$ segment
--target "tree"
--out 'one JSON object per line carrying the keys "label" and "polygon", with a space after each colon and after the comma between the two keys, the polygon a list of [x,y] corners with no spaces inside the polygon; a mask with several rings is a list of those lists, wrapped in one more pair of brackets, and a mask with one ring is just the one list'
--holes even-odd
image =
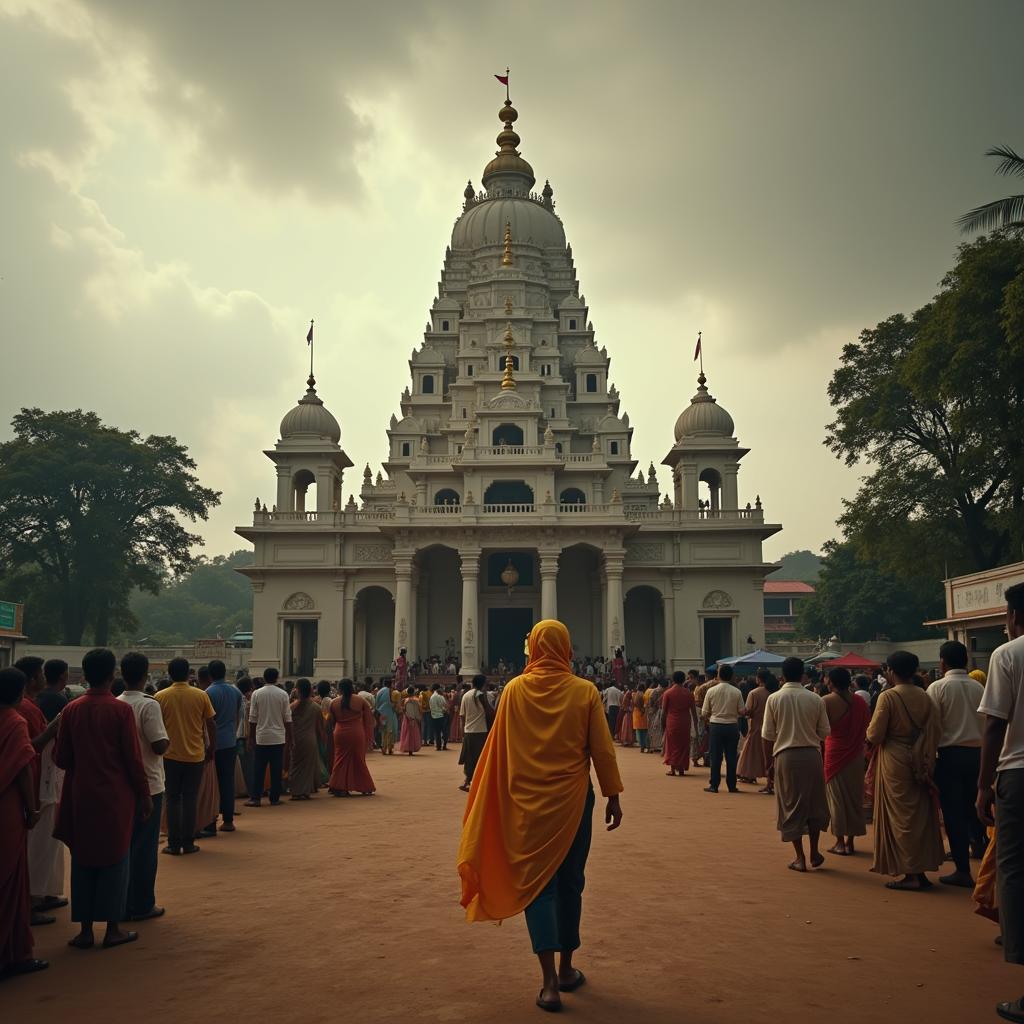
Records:
{"label": "tree", "polygon": [[39,409],[23,409],[13,419],[14,439],[0,445],[0,561],[14,572],[29,573],[36,586],[49,590],[51,602],[60,609],[62,642],[78,645],[87,627],[91,627],[96,643],[107,644],[112,624],[128,619],[128,597],[133,588],[155,590],[165,574],[179,575],[196,563],[191,549],[203,541],[181,524],[207,518],[209,509],[219,503],[220,493],[201,486],[194,472],[196,463],[173,437],[141,435],[104,425],[94,413],[81,411],[46,413]]}
{"label": "tree", "polygon": [[770,574],[766,579],[773,580],[802,581],[811,584],[816,582],[820,574],[822,561],[820,557],[809,550],[805,549],[784,554],[779,560],[781,564],[779,569]]}
{"label": "tree", "polygon": [[909,318],[899,313],[861,334],[858,342],[847,344],[827,390],[837,415],[824,442],[851,467],[864,459],[878,468],[864,479],[856,499],[847,502],[839,523],[860,552],[890,571],[898,571],[898,561],[916,573],[927,560],[938,571],[981,571],[1020,555],[1024,529],[1024,238],[1003,231],[959,248],[956,265],[945,277],[936,298]]}
{"label": "tree", "polygon": [[[965,234],[998,228],[1024,228],[1024,195],[1019,194],[985,204],[970,211],[959,219],[958,224]],[[995,173],[1007,176],[1024,177],[1024,159],[1008,146],[997,146],[986,151],[985,155],[1002,158]]]}
{"label": "tree", "polygon": [[863,642],[883,638],[898,640],[920,639],[939,635],[936,631],[923,626],[923,621],[942,617],[944,605],[942,586],[937,576],[925,581],[912,581],[887,573],[882,567],[859,554],[856,545],[848,541],[829,541],[824,547],[824,561],[815,594],[797,604],[797,634],[806,637],[838,635],[845,642]]}

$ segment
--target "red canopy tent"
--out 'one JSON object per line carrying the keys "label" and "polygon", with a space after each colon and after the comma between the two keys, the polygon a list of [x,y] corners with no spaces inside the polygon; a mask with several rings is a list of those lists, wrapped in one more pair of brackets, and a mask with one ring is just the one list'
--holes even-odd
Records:
{"label": "red canopy tent", "polygon": [[880,667],[880,663],[876,661],[871,661],[851,652],[825,663],[828,668],[837,667],[842,667],[852,670],[859,670],[874,669]]}

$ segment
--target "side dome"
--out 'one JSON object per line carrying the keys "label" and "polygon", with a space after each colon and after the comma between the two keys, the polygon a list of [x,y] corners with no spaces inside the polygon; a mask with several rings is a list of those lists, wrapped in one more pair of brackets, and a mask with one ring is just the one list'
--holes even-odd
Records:
{"label": "side dome", "polygon": [[731,416],[708,392],[705,377],[702,372],[698,379],[699,387],[690,404],[680,415],[675,424],[674,434],[677,442],[689,437],[715,437],[732,438],[735,430],[734,422]]}
{"label": "side dome", "polygon": [[300,399],[296,406],[285,415],[280,424],[280,440],[323,441],[338,445],[341,435],[341,428],[334,416],[328,411],[316,393],[314,379],[310,377],[306,394]]}
{"label": "side dome", "polygon": [[513,243],[527,243],[543,248],[557,247],[564,250],[566,246],[565,232],[561,222],[555,214],[539,203],[524,197],[505,197],[483,200],[470,207],[458,220],[453,229],[451,245],[453,249],[473,250],[485,246],[500,246],[504,241],[505,224],[509,224]]}

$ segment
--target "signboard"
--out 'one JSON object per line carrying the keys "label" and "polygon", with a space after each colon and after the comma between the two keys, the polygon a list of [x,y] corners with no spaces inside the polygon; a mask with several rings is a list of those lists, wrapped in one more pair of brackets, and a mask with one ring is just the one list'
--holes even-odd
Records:
{"label": "signboard", "polygon": [[1024,582],[1024,568],[1015,566],[1008,572],[993,571],[988,579],[975,577],[962,582],[954,581],[952,585],[952,607],[951,611],[954,616],[978,616],[996,614],[1005,612],[1005,590],[1018,583]]}
{"label": "signboard", "polygon": [[0,633],[15,634],[21,634],[23,616],[23,605],[15,603],[0,601]]}

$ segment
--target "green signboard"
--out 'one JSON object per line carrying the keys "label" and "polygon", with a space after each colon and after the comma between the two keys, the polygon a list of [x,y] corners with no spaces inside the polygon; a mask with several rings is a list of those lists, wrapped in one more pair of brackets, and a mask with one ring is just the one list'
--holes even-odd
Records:
{"label": "green signboard", "polygon": [[17,626],[17,617],[18,605],[13,603],[0,601],[0,630],[14,631]]}

